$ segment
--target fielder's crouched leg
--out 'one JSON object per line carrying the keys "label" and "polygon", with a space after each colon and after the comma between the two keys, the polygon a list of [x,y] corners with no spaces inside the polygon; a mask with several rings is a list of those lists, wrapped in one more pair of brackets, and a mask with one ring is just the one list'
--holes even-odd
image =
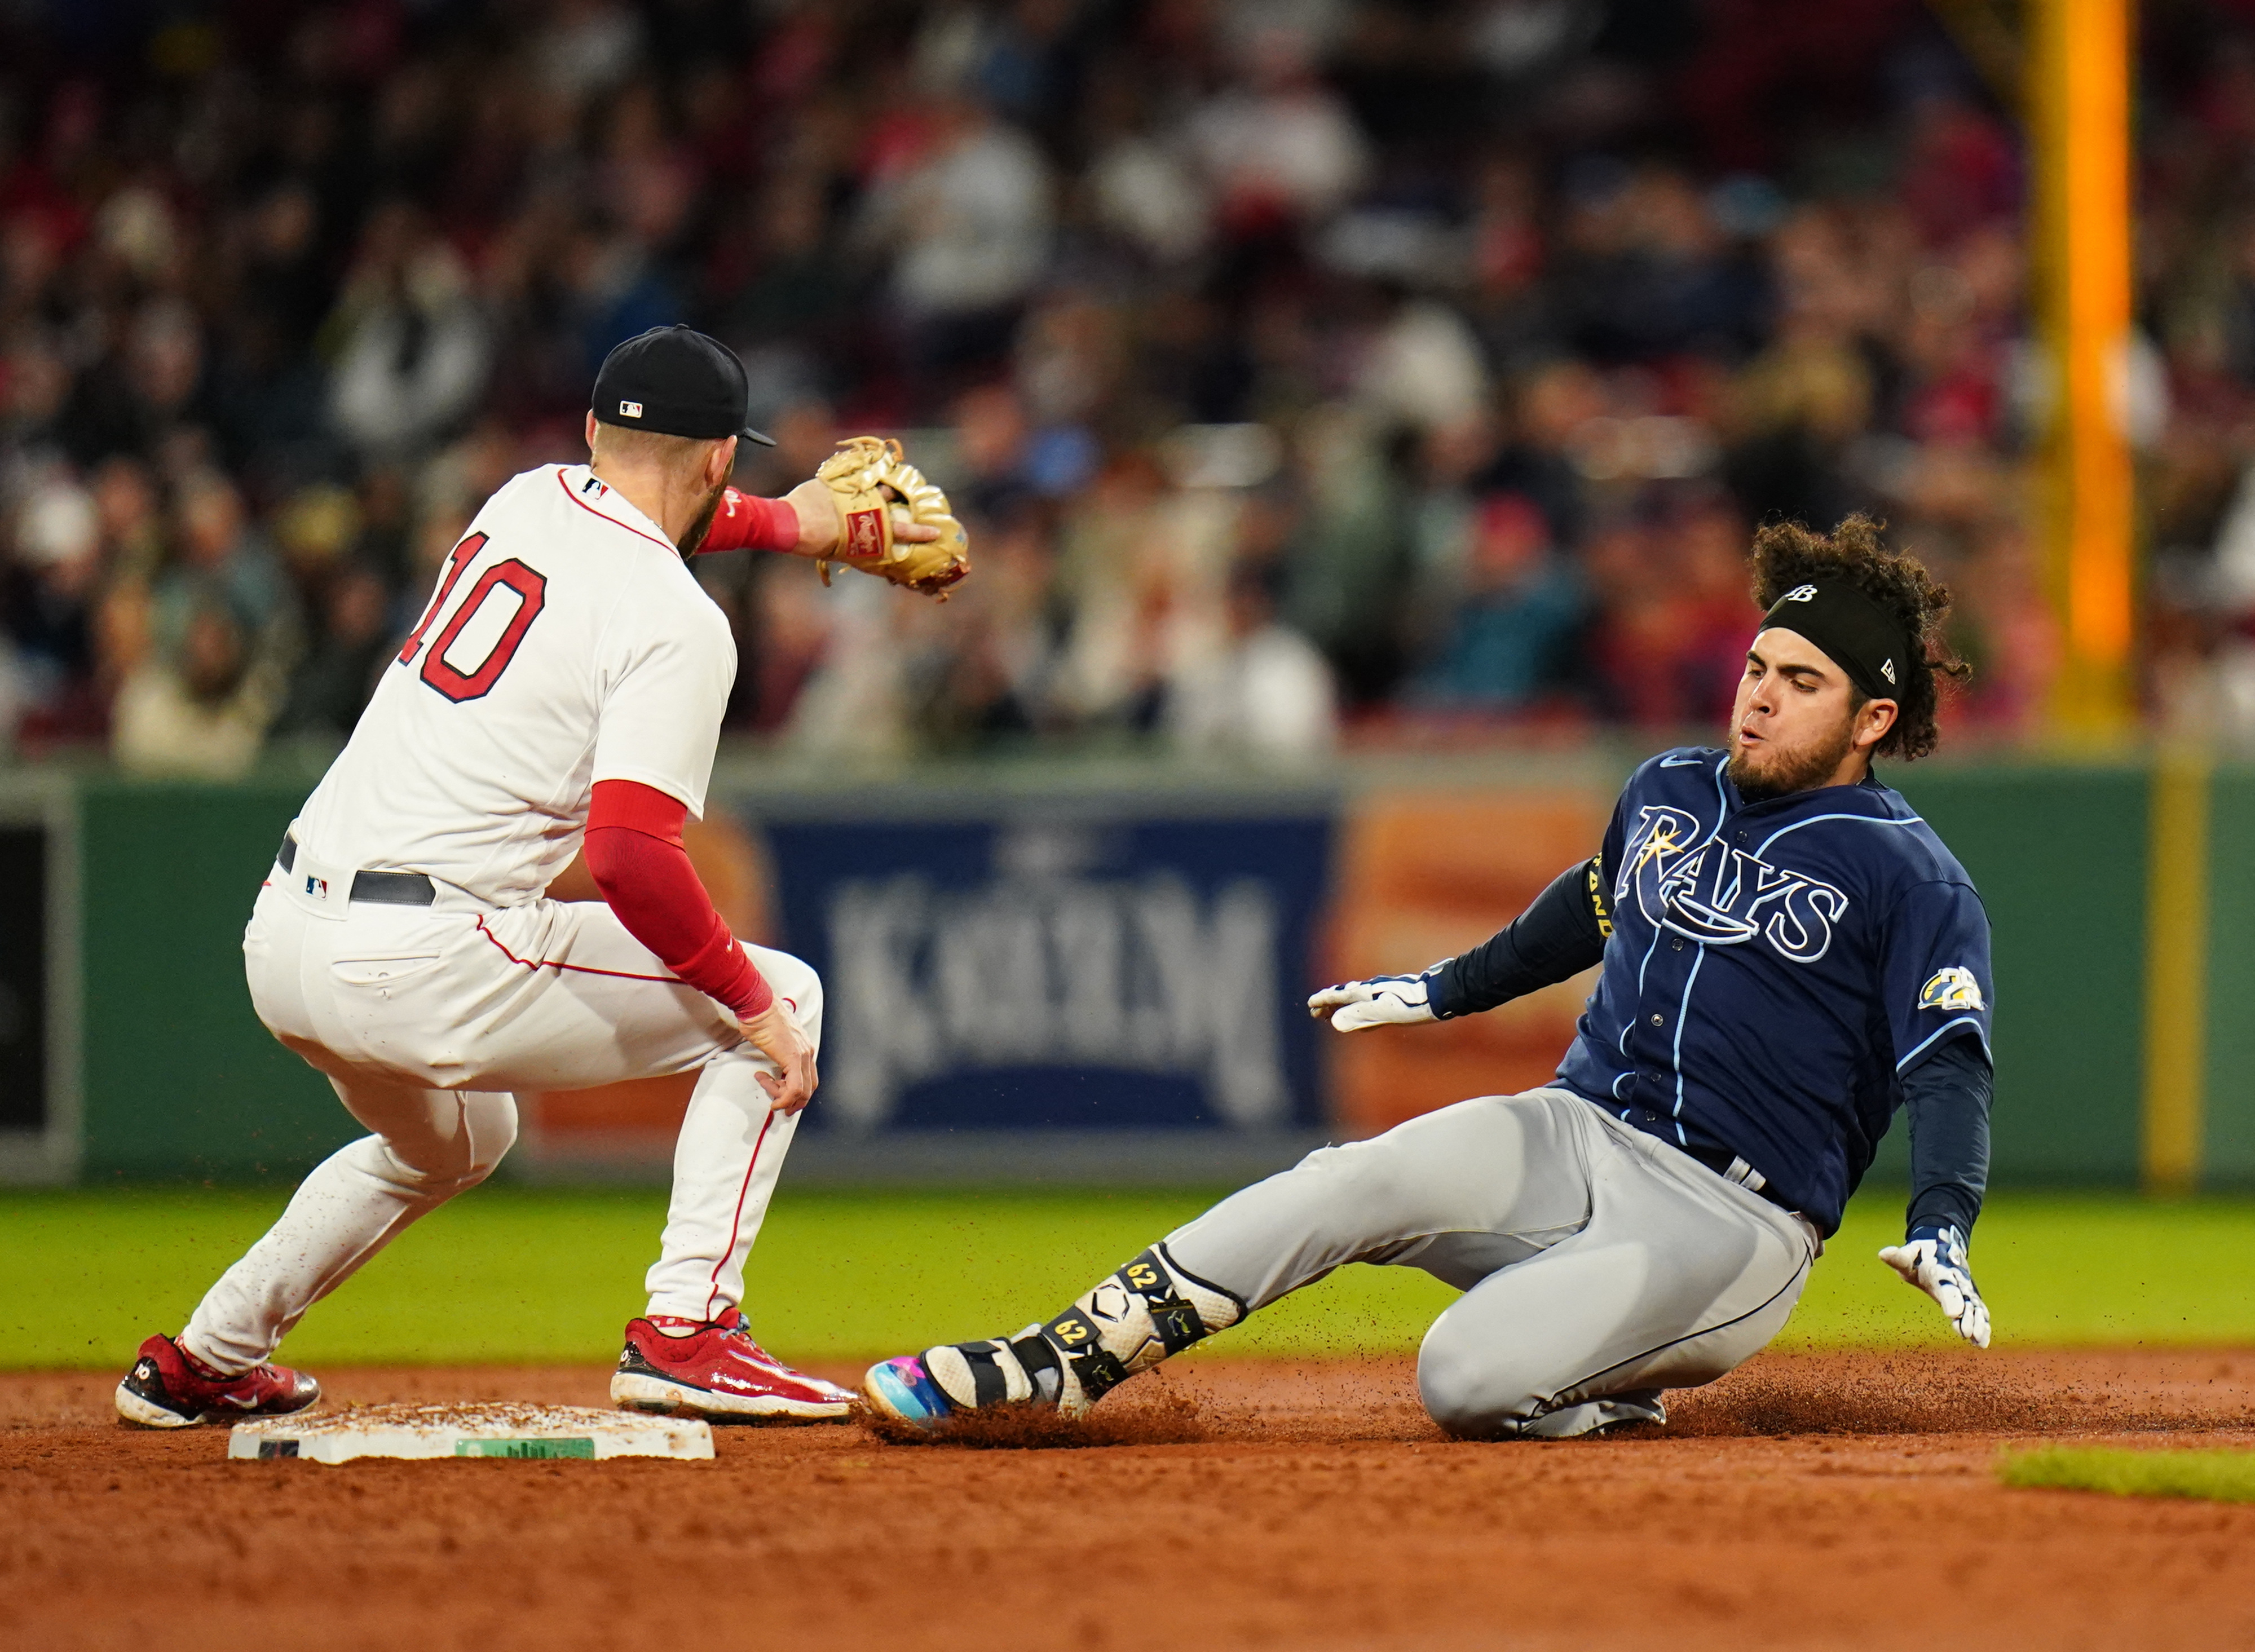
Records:
{"label": "fielder's crouched leg", "polygon": [[[614,1402],[630,1409],[692,1414],[720,1422],[843,1421],[854,1407],[853,1391],[786,1365],[755,1341],[742,1313],[743,1270],[796,1131],[799,1116],[775,1112],[756,1079],[774,1065],[748,1045],[731,1045],[712,1057],[700,1070],[677,1142],[672,1193],[659,1259],[645,1277],[650,1297],[645,1314],[629,1322],[610,1390]],[[823,1012],[822,984],[812,967],[788,954],[745,943],[745,949],[810,1043],[819,1050]]]}
{"label": "fielder's crouched leg", "polygon": [[411,1223],[488,1177],[515,1142],[517,1119],[512,1097],[503,1093],[436,1091],[363,1072],[331,1073],[333,1086],[353,1116],[374,1131],[333,1154],[301,1184],[281,1218],[207,1292],[177,1341],[193,1365],[223,1379],[259,1369],[313,1304],[329,1294]]}

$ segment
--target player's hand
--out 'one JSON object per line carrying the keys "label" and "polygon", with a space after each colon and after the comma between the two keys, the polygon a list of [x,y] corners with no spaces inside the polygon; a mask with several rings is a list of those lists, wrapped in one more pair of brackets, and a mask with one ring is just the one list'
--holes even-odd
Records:
{"label": "player's hand", "polygon": [[[788,553],[818,560],[837,556],[843,535],[844,520],[834,489],[818,479],[811,479],[792,489],[783,497],[792,506],[799,524],[799,538]],[[895,538],[902,543],[928,543],[940,538],[939,528],[914,521],[904,505],[896,505],[891,510]]]}
{"label": "player's hand", "polygon": [[769,1096],[771,1111],[794,1115],[809,1103],[818,1082],[814,1048],[790,1018],[782,1000],[778,997],[761,1015],[739,1022],[745,1037],[777,1067],[778,1074],[756,1073],[757,1080]]}
{"label": "player's hand", "polygon": [[1428,983],[1423,975],[1387,975],[1328,986],[1311,995],[1307,1002],[1310,1016],[1320,1019],[1328,1015],[1334,1029],[1345,1033],[1380,1025],[1416,1023],[1436,1019],[1428,1000]]}
{"label": "player's hand", "polygon": [[1926,1292],[1940,1307],[1959,1334],[1978,1347],[1987,1348],[1991,1340],[1991,1316],[1975,1285],[1968,1266],[1966,1235],[1954,1225],[1944,1227],[1921,1226],[1912,1229],[1902,1245],[1882,1248],[1877,1254],[1907,1282]]}

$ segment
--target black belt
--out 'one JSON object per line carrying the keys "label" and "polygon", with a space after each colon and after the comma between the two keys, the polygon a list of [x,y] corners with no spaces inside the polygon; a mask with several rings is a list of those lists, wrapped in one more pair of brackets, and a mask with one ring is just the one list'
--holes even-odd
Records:
{"label": "black belt", "polygon": [[[430,877],[420,873],[358,870],[354,873],[348,898],[352,901],[427,907],[435,902],[435,888]],[[286,832],[276,860],[286,874],[294,872],[298,847],[293,836]]]}
{"label": "black belt", "polygon": [[1725,1149],[1710,1149],[1687,1144],[1672,1144],[1719,1176],[1738,1185],[1789,1213],[1799,1214],[1798,1208],[1782,1197],[1766,1180],[1760,1185],[1753,1185],[1732,1173],[1734,1170],[1745,1162]]}

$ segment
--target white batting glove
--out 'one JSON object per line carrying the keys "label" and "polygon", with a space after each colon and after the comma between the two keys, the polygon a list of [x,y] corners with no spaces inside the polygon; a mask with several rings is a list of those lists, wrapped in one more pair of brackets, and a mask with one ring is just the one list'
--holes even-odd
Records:
{"label": "white batting glove", "polygon": [[1310,995],[1307,1002],[1310,1016],[1320,1019],[1328,1015],[1334,1030],[1349,1032],[1382,1025],[1417,1023],[1436,1019],[1428,1000],[1428,984],[1423,975],[1388,975],[1327,986]]}
{"label": "white batting glove", "polygon": [[1913,1228],[1903,1245],[1882,1248],[1877,1255],[1907,1282],[1927,1293],[1938,1304],[1958,1334],[1979,1348],[1990,1346],[1992,1318],[1976,1287],[1968,1265],[1966,1235],[1954,1225],[1940,1227],[1923,1226]]}

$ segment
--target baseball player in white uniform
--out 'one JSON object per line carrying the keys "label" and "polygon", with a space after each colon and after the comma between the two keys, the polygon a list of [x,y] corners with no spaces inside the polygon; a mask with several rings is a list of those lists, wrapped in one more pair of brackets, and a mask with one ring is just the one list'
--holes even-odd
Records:
{"label": "baseball player in white uniform", "polygon": [[[679,847],[683,819],[702,814],[719,728],[737,662],[728,624],[686,567],[727,495],[736,542],[817,558],[837,552],[841,521],[829,489],[811,482],[779,501],[748,500],[726,486],[745,425],[746,377],[734,354],[700,333],[657,328],[617,348],[601,368],[587,425],[592,464],[543,467],[511,479],[479,511],[343,751],[290,826],[244,935],[254,1008],[277,1037],[321,1072],[368,1133],[315,1169],[275,1226],[209,1290],[178,1337],[151,1336],[116,1394],[122,1417],[158,1428],[295,1411],[318,1399],[317,1382],[268,1360],[306,1311],[417,1219],[489,1175],[515,1139],[517,1093],[569,1090],[696,1070],[646,1315],[629,1323],[612,1395],[622,1404],[731,1419],[844,1417],[850,1391],[781,1365],[751,1339],[739,1309],[743,1268],[816,1075],[823,988],[804,962],[730,936]],[[583,842],[604,903],[558,903],[544,893]],[[896,520],[898,537],[931,538],[931,531]]]}

